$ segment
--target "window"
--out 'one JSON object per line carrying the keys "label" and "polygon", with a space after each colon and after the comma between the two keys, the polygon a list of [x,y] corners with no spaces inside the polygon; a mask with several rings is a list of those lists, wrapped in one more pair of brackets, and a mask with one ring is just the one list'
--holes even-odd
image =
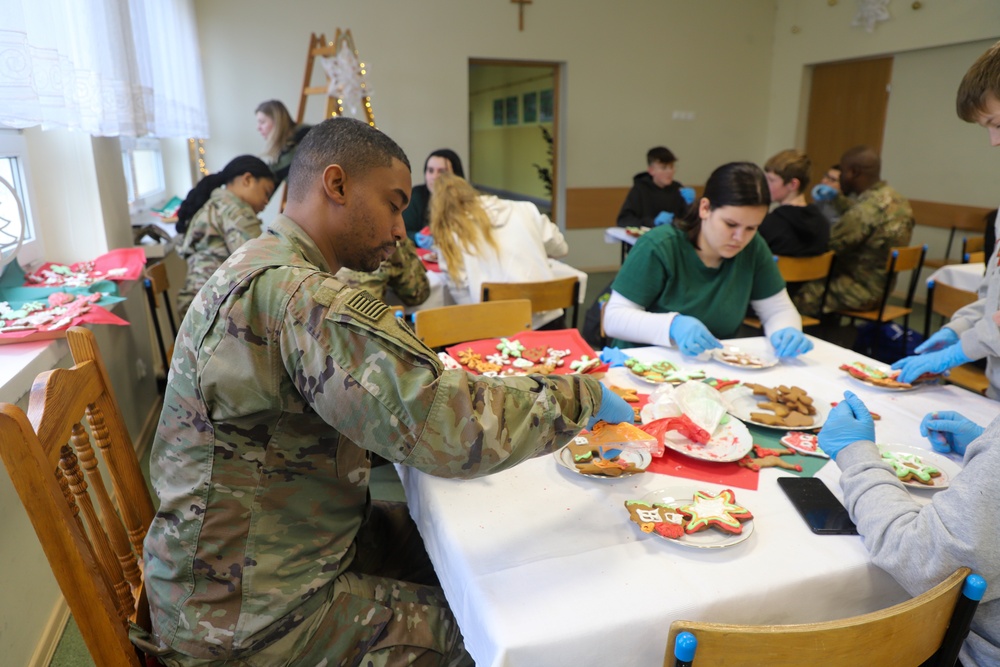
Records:
{"label": "window", "polygon": [[122,160],[128,195],[129,211],[133,214],[146,210],[165,194],[165,186],[163,164],[160,143],[158,139],[141,138],[137,139],[121,137]]}
{"label": "window", "polygon": [[[18,258],[21,265],[25,266],[41,258],[42,251],[32,219],[29,191],[26,175],[29,171],[27,157],[26,142],[20,132],[16,130],[0,129],[0,176],[11,185],[21,201],[24,211],[24,238]],[[20,228],[3,228],[3,237],[20,234]],[[0,211],[0,216],[6,219],[17,219],[17,212]]]}

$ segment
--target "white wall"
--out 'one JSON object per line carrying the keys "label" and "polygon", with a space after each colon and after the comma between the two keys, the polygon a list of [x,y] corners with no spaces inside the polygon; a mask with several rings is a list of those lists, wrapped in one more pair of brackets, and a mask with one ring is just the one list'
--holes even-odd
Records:
{"label": "white wall", "polygon": [[[196,3],[200,46],[204,65],[211,135],[207,148],[209,167],[215,171],[240,152],[261,152],[264,143],[255,130],[253,111],[260,100],[281,98],[295,114],[310,31],[325,32],[330,39],[337,27],[350,28],[369,75],[376,123],[405,149],[416,169],[415,183],[423,182],[420,168],[431,149],[451,146],[468,162],[468,58],[529,59],[566,62],[566,158],[562,173],[569,188],[630,184],[632,175],[645,168],[645,153],[651,145],[666,144],[679,156],[678,179],[701,183],[714,166],[729,159],[756,158],[763,153],[774,2],[635,0],[624,2],[548,0],[525,7],[525,31],[517,29],[517,7],[509,3],[456,0],[329,2],[317,0],[278,3],[262,0],[216,0]],[[309,120],[316,121],[324,103],[320,96],[308,102]],[[673,110],[695,111],[694,121],[672,121]]]}

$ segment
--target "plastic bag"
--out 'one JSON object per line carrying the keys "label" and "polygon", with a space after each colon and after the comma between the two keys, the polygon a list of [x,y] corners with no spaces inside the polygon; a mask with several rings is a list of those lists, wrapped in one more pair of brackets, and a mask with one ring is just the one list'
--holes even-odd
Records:
{"label": "plastic bag", "polygon": [[666,386],[659,387],[651,393],[649,402],[641,411],[642,422],[646,423],[663,418],[685,415],[697,426],[712,434],[726,415],[726,410],[721,393],[704,382],[696,381],[687,381],[676,387]]}

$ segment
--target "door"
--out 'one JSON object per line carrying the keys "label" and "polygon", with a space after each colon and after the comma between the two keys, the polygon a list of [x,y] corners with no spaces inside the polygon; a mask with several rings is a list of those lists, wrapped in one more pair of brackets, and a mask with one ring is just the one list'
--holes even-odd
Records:
{"label": "door", "polygon": [[557,190],[559,64],[550,62],[469,59],[469,180],[479,189],[506,198],[532,201],[544,212],[554,218],[554,194]]}
{"label": "door", "polygon": [[881,153],[889,94],[893,58],[884,58],[833,63],[817,65],[813,68],[809,106],[806,151],[812,162],[811,183],[817,183],[829,167],[838,163],[841,156],[847,149],[862,144],[870,146]]}

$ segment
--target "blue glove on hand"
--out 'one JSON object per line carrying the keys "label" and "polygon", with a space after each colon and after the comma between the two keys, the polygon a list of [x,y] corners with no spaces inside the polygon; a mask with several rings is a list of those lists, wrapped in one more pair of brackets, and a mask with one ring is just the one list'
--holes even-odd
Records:
{"label": "blue glove on hand", "polygon": [[696,356],[709,349],[722,348],[722,344],[716,339],[700,320],[694,317],[677,314],[674,318],[670,327],[669,334],[683,354],[691,356]]}
{"label": "blue glove on hand", "polygon": [[415,235],[415,242],[417,246],[423,249],[431,249],[434,244],[434,237],[428,233],[417,232]]}
{"label": "blue glove on hand", "polygon": [[628,357],[617,347],[609,347],[605,346],[599,355],[602,362],[607,363],[611,367],[622,367]]}
{"label": "blue glove on hand", "polygon": [[947,327],[943,327],[915,348],[914,353],[919,354],[930,351],[934,351],[949,347],[959,342],[959,336],[954,330]]}
{"label": "blue glove on hand", "polygon": [[808,352],[813,349],[813,343],[807,338],[803,332],[792,327],[787,327],[774,333],[770,338],[770,342],[775,349],[776,353],[779,358],[795,357]]}
{"label": "blue glove on hand", "polygon": [[853,392],[847,391],[844,394],[845,400],[840,402],[831,410],[818,436],[819,447],[834,460],[842,449],[860,440],[874,441],[875,437],[874,421],[869,411],[863,402]]}
{"label": "blue glove on hand", "polygon": [[958,413],[951,411],[941,411],[927,414],[920,423],[920,434],[927,437],[935,451],[946,453],[952,451],[964,456],[967,446],[984,432],[984,428]]}
{"label": "blue glove on hand", "polygon": [[587,428],[591,430],[598,421],[604,421],[611,424],[615,424],[625,422],[630,424],[634,422],[635,418],[635,413],[633,408],[619,396],[613,392],[606,386],[602,384],[602,398],[600,407],[591,419],[589,420]]}
{"label": "blue glove on hand", "polygon": [[668,225],[673,223],[674,218],[674,214],[670,212],[665,211],[661,211],[654,219],[654,226],[658,226],[666,224]]}
{"label": "blue glove on hand", "polygon": [[901,371],[897,378],[899,382],[909,383],[926,373],[939,374],[949,369],[972,360],[964,352],[960,344],[954,344],[941,350],[922,355],[911,356],[899,360],[892,364],[892,368]]}
{"label": "blue glove on hand", "polygon": [[837,196],[838,193],[836,189],[831,186],[823,184],[818,184],[812,189],[811,193],[813,200],[817,202],[825,202],[834,200]]}
{"label": "blue glove on hand", "polygon": [[689,206],[694,202],[695,198],[695,190],[690,187],[682,187],[679,192],[682,197]]}

